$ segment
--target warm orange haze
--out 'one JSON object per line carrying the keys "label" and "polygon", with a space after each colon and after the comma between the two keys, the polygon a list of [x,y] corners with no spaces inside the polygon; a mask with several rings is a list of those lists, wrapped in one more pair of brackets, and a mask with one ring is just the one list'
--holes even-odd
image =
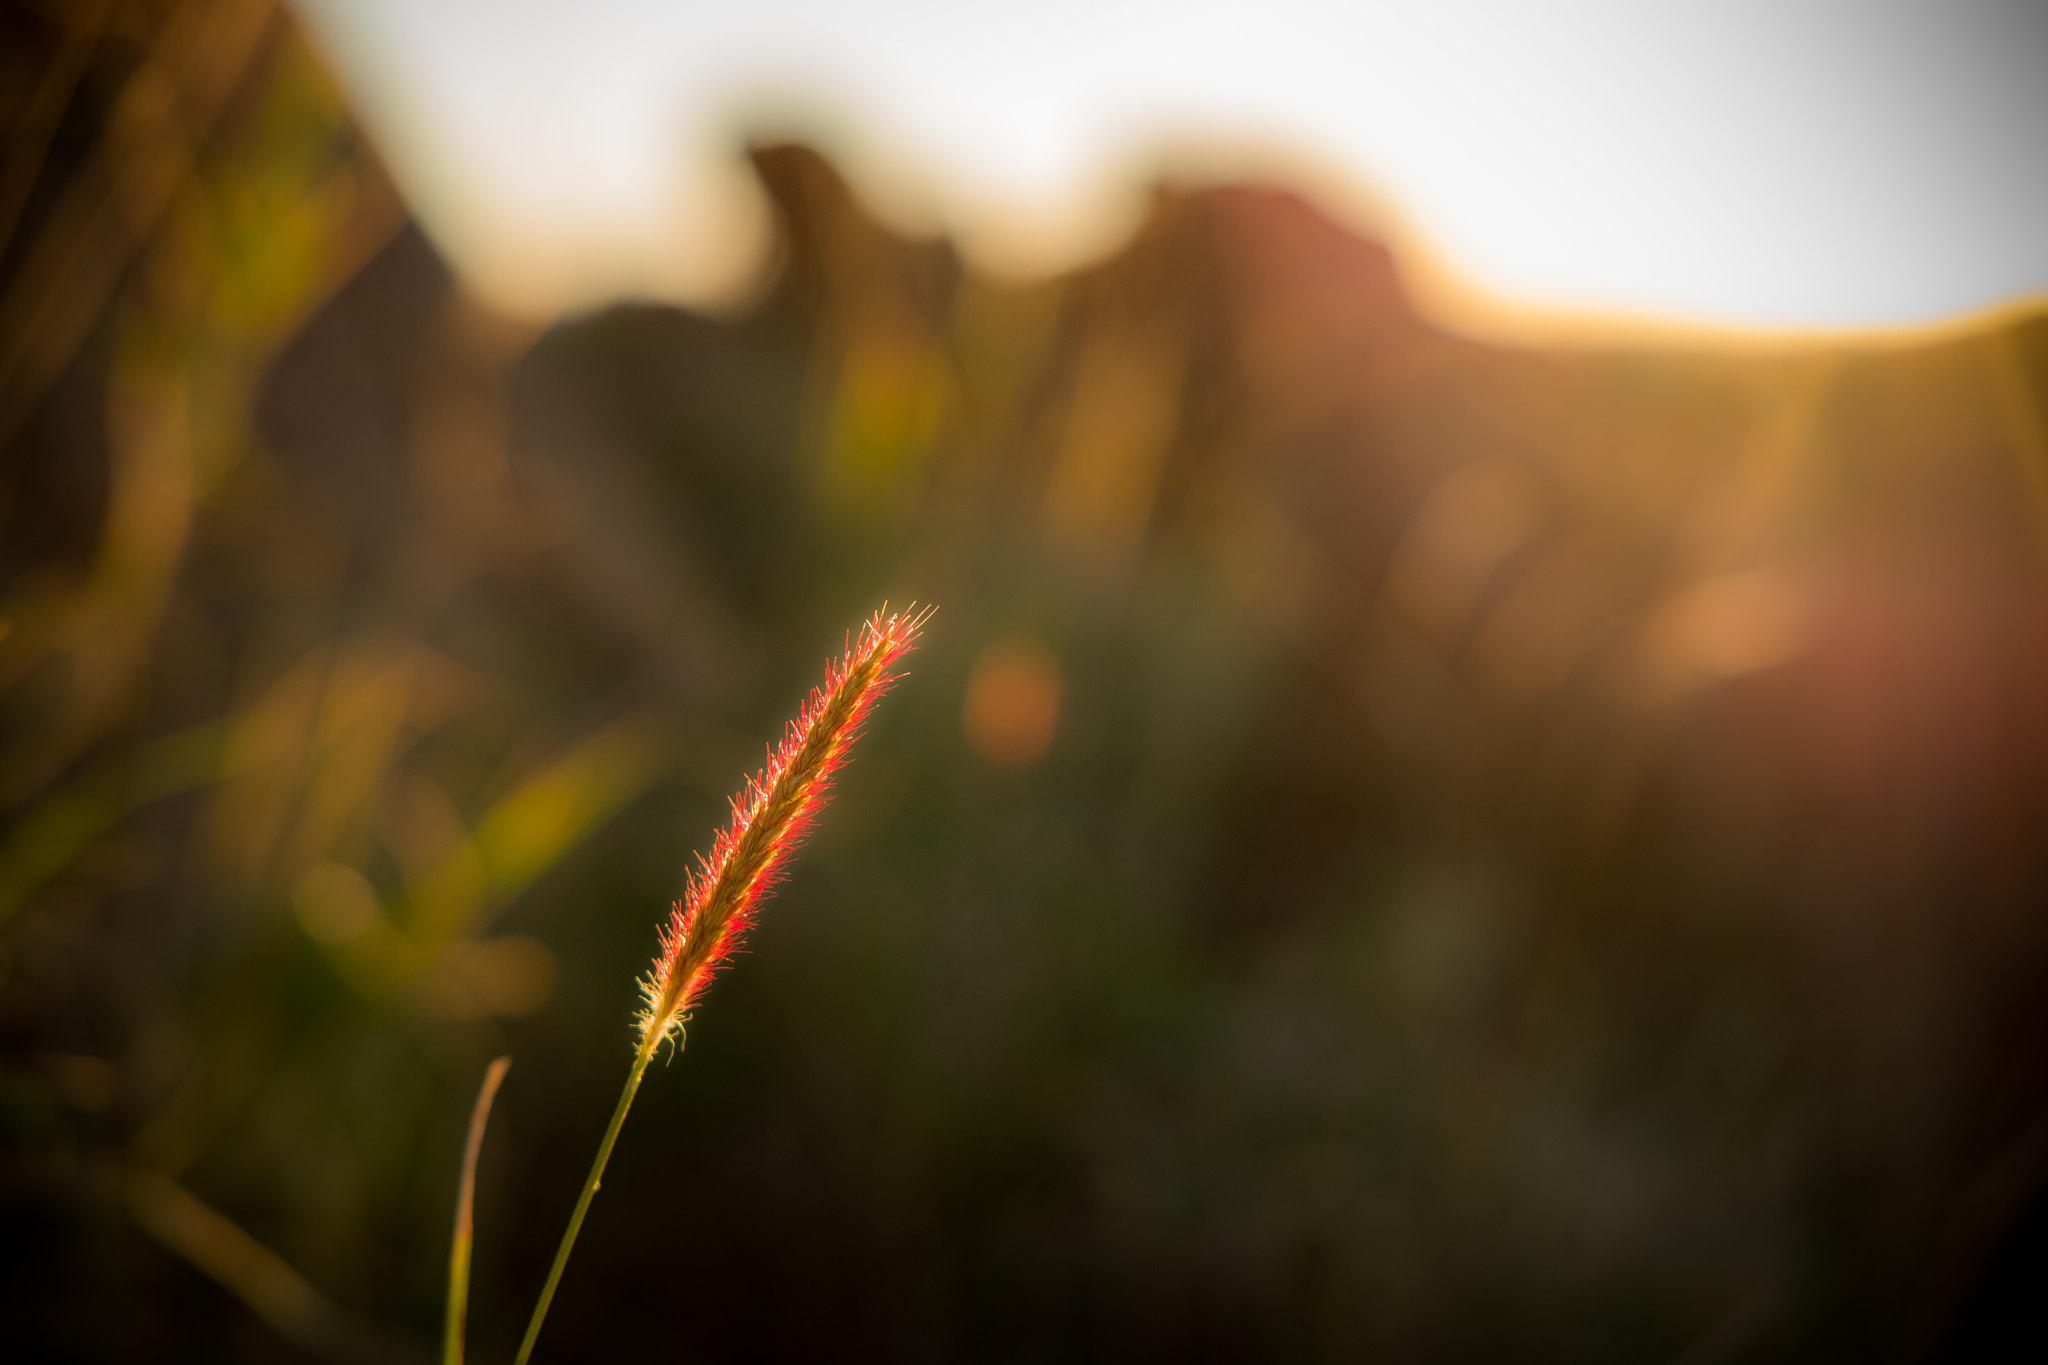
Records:
{"label": "warm orange haze", "polygon": [[[0,1303],[9,1360],[430,1360],[458,1280],[466,1281],[467,1359],[747,1359],[1976,1361],[2035,1358],[2048,1344],[2048,462],[2048,316],[2021,290],[1924,328],[1730,333],[1643,312],[1569,330],[1464,327],[1391,209],[1388,241],[1260,128],[1202,169],[1131,189],[1125,226],[1057,267],[1001,259],[965,198],[917,225],[855,145],[769,125],[729,144],[766,244],[748,289],[700,309],[666,286],[562,316],[510,310],[426,179],[390,102],[280,10],[260,0],[47,4],[0,15]],[[2006,203],[1960,256],[2025,222],[2035,184],[1989,151],[1920,221]],[[1282,49],[1272,31],[1202,8],[1178,49],[1189,65],[1237,34],[1252,73]],[[1877,8],[1943,62],[1978,48],[1910,7]],[[804,851],[732,956],[752,896],[811,815]],[[1538,45],[1602,30],[1592,5],[1520,31]],[[869,730],[822,811],[814,787],[864,716]],[[465,1143],[481,1083],[504,1055],[488,1129]],[[880,603],[943,603],[936,617],[875,615]],[[1104,57],[1044,71],[1081,88]],[[1930,247],[1930,279],[1978,270]],[[567,40],[540,73],[597,60]],[[690,1011],[683,1053],[654,1045]]]}

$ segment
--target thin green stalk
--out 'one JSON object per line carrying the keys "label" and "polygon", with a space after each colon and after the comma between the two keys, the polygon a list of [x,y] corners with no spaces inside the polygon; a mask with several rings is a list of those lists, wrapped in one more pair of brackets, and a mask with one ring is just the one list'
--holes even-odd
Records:
{"label": "thin green stalk", "polygon": [[495,1059],[487,1069],[471,1115],[461,1173],[449,1272],[449,1285],[442,1357],[444,1365],[461,1365],[473,1234],[473,1212],[475,1179],[484,1132],[496,1093],[512,1060],[507,1055]]}
{"label": "thin green stalk", "polygon": [[515,1360],[515,1365],[526,1365],[591,1201],[597,1189],[618,1134],[659,1041],[657,1036],[643,1041],[634,1061],[619,1101],[573,1211]]}

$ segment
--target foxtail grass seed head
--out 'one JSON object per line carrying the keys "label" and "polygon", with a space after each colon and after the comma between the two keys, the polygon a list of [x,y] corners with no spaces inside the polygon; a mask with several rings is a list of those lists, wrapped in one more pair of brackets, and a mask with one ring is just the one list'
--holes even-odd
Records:
{"label": "foxtail grass seed head", "polygon": [[912,648],[932,609],[919,612],[874,615],[849,642],[843,659],[828,663],[824,684],[813,691],[760,772],[749,779],[731,802],[732,819],[690,875],[685,898],[674,903],[652,970],[641,982],[644,1006],[637,1020],[643,1053],[679,1031],[691,1007],[721,964],[735,951],[761,903],[828,796],[832,780],[875,703],[896,680],[895,665]]}

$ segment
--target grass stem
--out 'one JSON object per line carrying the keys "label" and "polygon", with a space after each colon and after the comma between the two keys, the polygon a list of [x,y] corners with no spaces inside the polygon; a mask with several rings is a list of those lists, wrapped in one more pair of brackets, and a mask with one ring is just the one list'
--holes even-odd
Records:
{"label": "grass stem", "polygon": [[598,1188],[614,1144],[660,1039],[656,1036],[644,1039],[636,1055],[619,1101],[573,1211],[515,1360],[515,1365],[526,1365],[530,1356],[588,1208]]}

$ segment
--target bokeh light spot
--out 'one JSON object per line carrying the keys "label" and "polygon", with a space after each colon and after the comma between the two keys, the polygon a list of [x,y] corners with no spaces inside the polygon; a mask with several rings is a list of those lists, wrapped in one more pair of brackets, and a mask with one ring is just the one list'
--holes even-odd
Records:
{"label": "bokeh light spot", "polygon": [[1063,687],[1058,663],[1046,650],[1032,642],[1015,638],[998,641],[984,648],[974,664],[965,699],[963,726],[970,749],[983,761],[1007,769],[1024,769],[1040,761],[1050,746],[1058,726]]}
{"label": "bokeh light spot", "polygon": [[1651,669],[1659,682],[1677,686],[1701,678],[1729,678],[1766,669],[1786,661],[1798,652],[1803,637],[1801,608],[1790,587],[1777,576],[1763,571],[1747,571],[1716,577],[1673,596],[1652,619],[1647,640]]}

